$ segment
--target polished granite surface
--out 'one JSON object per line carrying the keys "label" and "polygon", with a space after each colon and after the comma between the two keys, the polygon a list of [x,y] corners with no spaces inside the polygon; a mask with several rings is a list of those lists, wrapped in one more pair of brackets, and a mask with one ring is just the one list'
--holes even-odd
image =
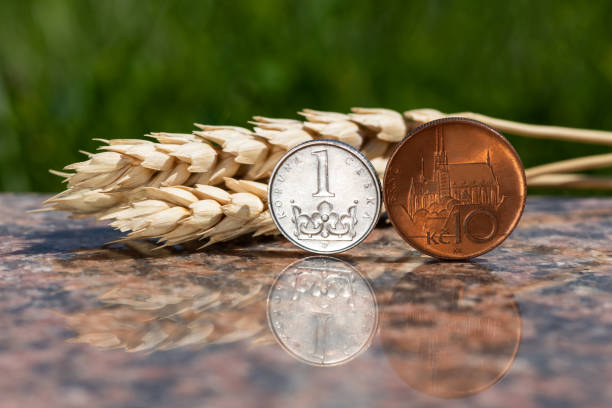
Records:
{"label": "polished granite surface", "polygon": [[612,407],[612,199],[529,198],[520,226],[502,246],[472,262],[439,263],[407,247],[391,228],[377,228],[363,244],[334,258],[311,256],[280,239],[247,239],[197,252],[176,248],[152,251],[148,241],[129,247],[103,245],[119,236],[114,230],[87,220],[72,220],[60,213],[24,213],[39,206],[44,196],[0,194],[0,407],[251,407]]}

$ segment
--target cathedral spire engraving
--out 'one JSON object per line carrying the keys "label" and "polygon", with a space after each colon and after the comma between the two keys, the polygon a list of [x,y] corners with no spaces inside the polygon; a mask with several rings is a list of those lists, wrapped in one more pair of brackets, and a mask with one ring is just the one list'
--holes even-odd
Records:
{"label": "cathedral spire engraving", "polygon": [[421,156],[420,174],[412,178],[407,198],[408,202],[405,208],[412,219],[420,212],[432,217],[446,217],[458,206],[479,205],[497,207],[502,203],[503,197],[500,193],[500,186],[491,166],[490,152],[487,151],[486,162],[461,162],[449,163],[445,145],[445,140],[442,128],[437,128],[435,135],[431,177],[425,177],[425,157]]}

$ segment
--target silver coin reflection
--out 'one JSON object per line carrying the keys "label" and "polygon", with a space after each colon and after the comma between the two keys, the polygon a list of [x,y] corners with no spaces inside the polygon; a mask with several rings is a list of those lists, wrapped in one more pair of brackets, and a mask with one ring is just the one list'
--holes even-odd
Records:
{"label": "silver coin reflection", "polygon": [[271,288],[268,297],[267,311],[270,328],[279,344],[291,355],[302,362],[319,366],[339,365],[347,362],[368,348],[378,323],[377,305],[374,294],[367,280],[360,275],[352,266],[336,258],[322,256],[305,258],[290,265],[281,273]]}
{"label": "silver coin reflection", "polygon": [[517,354],[521,336],[521,318],[511,290],[503,282],[484,267],[474,263],[430,263],[418,267],[405,275],[395,287],[389,303],[383,307],[381,333],[383,348],[390,364],[396,372],[410,387],[429,395],[442,398],[459,398],[478,393],[492,386],[508,372]]}

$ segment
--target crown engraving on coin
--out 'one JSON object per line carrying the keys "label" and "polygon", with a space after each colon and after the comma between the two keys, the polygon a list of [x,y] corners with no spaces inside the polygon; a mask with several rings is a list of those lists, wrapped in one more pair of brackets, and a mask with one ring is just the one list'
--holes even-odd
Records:
{"label": "crown engraving on coin", "polygon": [[322,239],[344,241],[350,241],[356,236],[355,227],[358,222],[356,215],[356,205],[350,206],[345,213],[340,213],[333,211],[333,205],[327,201],[322,201],[317,207],[317,211],[310,214],[303,214],[301,208],[296,205],[292,206],[293,217],[292,221],[295,226],[294,234],[298,240],[313,240]]}
{"label": "crown engraving on coin", "polygon": [[[332,258],[310,258],[307,263],[303,262],[294,267],[294,279],[291,285],[294,290],[291,300],[296,301],[305,296],[320,297],[332,299],[338,297],[346,299],[346,303],[352,311],[354,308],[354,292],[353,283],[356,279],[354,269],[346,267],[343,263]],[[321,307],[327,308],[325,304]]]}
{"label": "crown engraving on coin", "polygon": [[281,233],[292,242],[303,249],[319,253],[337,253],[353,247],[363,240],[375,226],[382,206],[381,190],[377,175],[369,162],[357,150],[346,144],[331,140],[313,140],[294,147],[282,157],[271,175],[268,192],[271,216]]}

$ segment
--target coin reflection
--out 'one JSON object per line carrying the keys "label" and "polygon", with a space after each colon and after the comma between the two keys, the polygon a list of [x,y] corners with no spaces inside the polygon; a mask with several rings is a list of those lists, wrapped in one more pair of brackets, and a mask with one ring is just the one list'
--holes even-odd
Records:
{"label": "coin reflection", "polygon": [[291,356],[305,363],[320,366],[340,365],[349,361],[368,348],[376,329],[378,321],[377,305],[374,294],[367,280],[352,266],[338,259],[331,257],[317,256],[303,259],[293,263],[283,270],[270,289],[267,306],[268,323],[273,334],[277,341]]}
{"label": "coin reflection", "polygon": [[502,280],[497,278],[484,267],[473,263],[429,263],[418,267],[404,276],[394,288],[390,301],[383,309],[381,334],[384,351],[395,372],[412,388],[429,395],[444,398],[458,398],[478,393],[493,385],[507,373],[516,356],[521,336],[521,318],[512,294]]}

